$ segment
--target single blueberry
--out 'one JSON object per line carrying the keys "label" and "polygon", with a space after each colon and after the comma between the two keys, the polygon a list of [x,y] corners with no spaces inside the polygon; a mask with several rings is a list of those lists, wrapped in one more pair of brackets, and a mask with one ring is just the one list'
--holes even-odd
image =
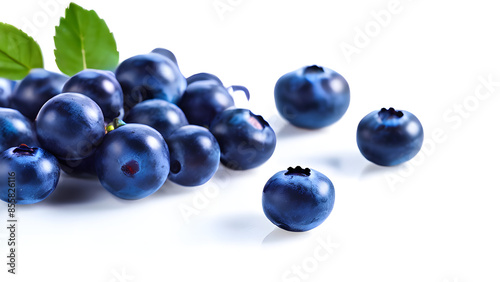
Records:
{"label": "single blueberry", "polygon": [[[32,204],[42,201],[52,193],[56,187],[59,180],[60,173],[60,169],[56,158],[48,152],[41,148],[31,147],[23,144],[18,147],[13,147],[6,150],[0,154],[0,170],[2,173],[0,184],[0,199],[5,202],[19,204]],[[15,199],[14,203],[11,199]]]}
{"label": "single blueberry", "polygon": [[264,212],[266,216],[272,223],[281,228],[290,231],[308,231],[318,226],[325,221],[330,214],[333,208],[335,199],[335,194],[334,187],[330,179],[323,174],[313,169],[303,169],[299,166],[294,168],[291,167],[286,170],[277,173],[269,179],[264,188],[262,196],[262,203]]}
{"label": "single blueberry", "polygon": [[249,109],[228,109],[217,116],[211,124],[210,130],[215,137],[219,144],[221,152],[221,160],[222,164],[231,169],[240,170],[252,169],[261,165],[271,157],[276,147],[276,136],[273,130],[267,122],[261,116],[253,114]]}
{"label": "single blueberry", "polygon": [[64,85],[62,91],[67,92],[80,93],[90,98],[97,103],[103,112],[104,118],[106,122],[110,122],[115,118],[122,118],[124,113],[123,106],[123,93],[121,87],[113,73],[109,71],[86,69],[72,76]]}
{"label": "single blueberry", "polygon": [[179,70],[178,66],[169,59],[162,55],[154,53],[139,55],[127,59],[120,64],[116,70],[116,77],[122,87],[124,98],[124,108],[126,112],[138,103],[145,100],[157,98],[165,100],[172,103],[177,103],[184,92],[186,88],[186,80]]}
{"label": "single blueberry", "polygon": [[157,191],[165,182],[169,174],[170,166],[169,150],[162,136],[154,129],[146,125],[140,124],[126,124],[115,129],[107,133],[102,143],[97,150],[95,156],[95,166],[99,180],[104,188],[117,197],[130,200],[143,198],[148,196]]}
{"label": "single blueberry", "polygon": [[11,107],[20,111],[24,115],[33,121],[35,119],[40,109],[44,104],[46,102],[53,97],[61,93],[64,84],[68,79],[68,77],[64,75],[48,71],[44,69],[32,69],[26,77],[18,83],[11,98]]}
{"label": "single blueberry", "polygon": [[411,159],[418,153],[422,146],[424,137],[423,128],[419,120],[411,113],[407,111],[400,111],[393,108],[386,109],[382,108],[381,110],[372,112],[365,116],[360,122],[357,129],[357,144],[360,151],[365,158],[374,163],[383,166],[392,166],[400,164]]}
{"label": "single blueberry", "polygon": [[185,114],[190,124],[193,124],[201,126],[208,127],[212,121],[217,115],[230,107],[234,106],[234,100],[225,87],[213,80],[201,80],[189,84],[184,94],[179,102],[179,106]]}
{"label": "single blueberry", "polygon": [[177,184],[185,186],[194,186],[201,185],[209,181],[218,169],[220,160],[220,149],[216,139],[208,130],[202,127],[194,125],[188,125],[180,128],[175,131],[166,139],[170,152],[170,172],[168,179]]}
{"label": "single blueberry", "polygon": [[18,111],[14,109],[4,108],[0,108],[0,153],[7,149],[11,147],[17,146],[21,144],[26,144],[30,146],[38,146],[38,142],[36,136],[36,134],[32,125],[32,122]]}
{"label": "single blueberry", "polygon": [[344,115],[348,108],[350,101],[350,90],[347,81],[338,73],[328,68],[311,65],[283,75],[277,82],[274,89],[276,107],[281,116],[297,127],[312,129],[316,129],[328,126],[336,122]]}
{"label": "single blueberry", "polygon": [[47,101],[40,110],[35,122],[36,132],[41,146],[53,154],[59,159],[68,160],[76,160],[83,159],[90,156],[101,142],[105,133],[105,125],[102,112],[98,105],[91,99],[81,94],[75,93],[64,93],[58,95]]}

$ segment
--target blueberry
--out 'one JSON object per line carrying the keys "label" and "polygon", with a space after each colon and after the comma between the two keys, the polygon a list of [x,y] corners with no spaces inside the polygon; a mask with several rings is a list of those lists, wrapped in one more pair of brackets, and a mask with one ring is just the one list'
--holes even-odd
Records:
{"label": "blueberry", "polygon": [[268,123],[260,116],[254,114],[250,111],[246,109],[228,109],[217,116],[213,121],[209,129],[215,137],[219,144],[221,152],[221,160],[222,164],[229,168],[237,170],[244,170],[254,168],[259,166],[268,160],[272,155],[276,146],[276,135]]}
{"label": "blueberry", "polygon": [[13,91],[16,84],[16,82],[8,79],[2,78],[0,78],[0,107],[10,107],[10,102]]}
{"label": "blueberry", "polygon": [[108,71],[87,69],[76,74],[65,83],[62,91],[67,92],[80,93],[94,100],[99,106],[103,112],[104,118],[106,122],[111,122],[115,117],[122,118],[123,114],[123,93],[120,85],[116,79],[114,73]]}
{"label": "blueberry", "polygon": [[399,111],[392,108],[387,109],[383,108],[379,111],[374,111],[365,116],[360,122],[357,129],[357,145],[363,156],[370,161],[381,166],[394,166],[409,160],[417,154],[422,146],[424,137],[423,128],[419,120],[411,113],[407,111]]}
{"label": "blueberry", "polygon": [[272,223],[281,228],[290,231],[308,231],[318,226],[325,221],[330,214],[333,208],[335,199],[335,194],[334,187],[330,179],[323,174],[313,169],[303,169],[299,166],[295,168],[290,167],[285,171],[280,171],[270,178],[266,184],[263,191],[262,200],[263,209],[266,216]]}
{"label": "blueberry", "polygon": [[45,103],[40,110],[35,122],[37,136],[42,147],[50,152],[60,159],[69,160],[79,160],[90,156],[103,139],[105,132],[105,125],[102,112],[98,105],[91,99],[81,94],[75,93],[64,93],[56,96]]}
{"label": "blueberry", "polygon": [[39,146],[36,138],[36,134],[32,125],[32,122],[29,120],[17,110],[6,108],[0,108],[0,153],[7,149],[11,147],[17,146],[24,143],[30,146]]}
{"label": "blueberry", "polygon": [[140,199],[150,195],[155,192],[163,185],[167,178],[170,168],[169,150],[162,136],[155,130],[147,125],[137,124],[126,124],[115,129],[107,134],[96,152],[95,159],[95,166],[100,182],[104,188],[117,197],[130,200],[135,199]]}
{"label": "blueberry", "polygon": [[169,50],[162,48],[156,48],[150,52],[153,53],[159,54],[171,60],[175,65],[179,65],[178,64],[177,60],[174,54]]}
{"label": "blueberry", "polygon": [[204,81],[209,80],[213,81],[221,85],[223,85],[222,81],[216,76],[212,74],[208,73],[197,73],[187,78],[187,83],[188,85],[194,82],[200,81]]}
{"label": "blueberry", "polygon": [[18,110],[29,119],[34,120],[43,104],[50,99],[58,94],[62,93],[62,88],[68,77],[64,75],[48,71],[44,69],[32,69],[26,77],[18,83],[11,98],[11,107]]}
{"label": "blueberry", "polygon": [[215,116],[230,107],[234,106],[234,100],[224,86],[213,80],[201,80],[189,84],[184,94],[179,102],[179,107],[183,110],[190,124],[208,127]]}
{"label": "blueberry", "polygon": [[156,99],[150,99],[142,102],[134,106],[128,113],[124,119],[125,123],[138,123],[148,125],[155,129],[166,139],[172,132],[181,127],[189,124],[182,110],[177,106],[164,100]]}
{"label": "blueberry", "polygon": [[177,184],[185,186],[194,186],[201,185],[209,181],[218,169],[220,160],[220,149],[216,139],[208,130],[202,127],[193,125],[188,125],[180,128],[175,131],[166,139],[170,152],[170,172],[168,179]]}
{"label": "blueberry", "polygon": [[330,69],[313,65],[285,74],[277,81],[274,92],[276,106],[281,116],[297,127],[312,129],[322,128],[337,122],[347,111],[350,101],[350,90],[347,82],[341,75]]}
{"label": "blueberry", "polygon": [[[31,147],[23,144],[18,147],[13,147],[0,154],[0,170],[2,173],[2,181],[0,181],[0,199],[8,203],[10,199],[15,198],[15,204],[31,204],[39,202],[43,200],[53,192],[56,187],[59,180],[60,170],[56,158],[46,151],[41,148]],[[11,193],[13,188],[15,188],[15,193]]]}
{"label": "blueberry", "polygon": [[126,112],[135,105],[141,101],[156,98],[165,100],[176,104],[186,89],[186,80],[180,72],[177,66],[170,59],[166,58],[162,55],[153,53],[143,55],[138,55],[130,58],[122,62],[116,70],[116,77],[122,87],[124,96],[124,108]]}

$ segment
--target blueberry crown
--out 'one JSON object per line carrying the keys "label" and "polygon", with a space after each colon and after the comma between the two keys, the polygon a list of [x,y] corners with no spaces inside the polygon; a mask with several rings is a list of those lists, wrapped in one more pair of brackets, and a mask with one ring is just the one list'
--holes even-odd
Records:
{"label": "blueberry crown", "polygon": [[32,156],[35,154],[36,148],[31,148],[25,144],[21,144],[21,145],[14,149],[13,152],[14,153],[20,155],[27,155]]}
{"label": "blueberry crown", "polygon": [[304,169],[300,166],[296,166],[295,168],[291,167],[289,167],[285,173],[285,175],[295,175],[310,176],[311,172],[312,171],[308,168],[304,168]]}
{"label": "blueberry crown", "polygon": [[378,114],[381,119],[384,120],[395,118],[400,118],[404,115],[402,111],[398,111],[391,107],[389,109],[383,108],[380,110]]}
{"label": "blueberry crown", "polygon": [[323,67],[321,67],[316,65],[313,65],[306,67],[304,71],[304,73],[315,73],[324,72],[324,71]]}

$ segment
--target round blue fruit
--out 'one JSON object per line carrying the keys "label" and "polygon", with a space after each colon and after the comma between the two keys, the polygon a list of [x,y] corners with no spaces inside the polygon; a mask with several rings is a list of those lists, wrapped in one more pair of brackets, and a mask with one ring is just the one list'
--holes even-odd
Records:
{"label": "round blue fruit", "polygon": [[254,168],[260,166],[272,156],[276,146],[276,136],[273,130],[267,122],[261,116],[253,114],[249,109],[228,109],[217,116],[213,121],[209,129],[215,137],[219,144],[221,152],[221,160],[222,164],[231,169],[238,170],[245,170]]}
{"label": "round blue fruit", "polygon": [[185,186],[196,186],[201,185],[209,181],[218,169],[220,160],[220,149],[216,139],[206,128],[194,125],[188,125],[180,128],[175,131],[166,139],[170,152],[170,172],[168,179],[177,184]]}
{"label": "round blue fruit", "polygon": [[348,108],[350,101],[350,90],[347,81],[338,73],[328,68],[312,65],[297,70],[283,75],[277,82],[274,89],[276,107],[281,116],[297,127],[312,129],[316,129],[328,126],[336,122],[344,115]]}
{"label": "round blue fruit", "polygon": [[0,108],[0,153],[7,149],[11,147],[19,146],[21,144],[26,144],[30,146],[38,146],[36,135],[31,121],[29,120],[17,110],[6,108]]}
{"label": "round blue fruit", "polygon": [[33,121],[35,119],[40,109],[44,104],[46,102],[53,97],[61,93],[64,84],[68,79],[68,77],[64,75],[48,71],[44,69],[32,69],[26,77],[18,83],[11,98],[11,107],[20,111],[24,115]]}
{"label": "round blue fruit", "polygon": [[146,197],[157,191],[164,183],[168,177],[170,166],[169,150],[161,134],[149,126],[140,124],[126,124],[111,131],[107,134],[95,154],[95,166],[100,182],[104,188],[117,197],[130,200],[139,199]]}
{"label": "round blue fruit", "polygon": [[116,77],[122,87],[124,98],[124,108],[126,112],[138,103],[145,100],[157,98],[165,100],[172,103],[177,103],[184,92],[186,88],[186,80],[179,70],[178,66],[169,59],[162,55],[154,53],[148,53],[150,54],[138,55],[130,58],[122,62],[116,70]]}
{"label": "round blue fruit", "polygon": [[10,107],[10,102],[13,91],[16,84],[16,82],[8,79],[2,78],[0,78],[0,107]]}
{"label": "round blue fruit", "polygon": [[393,108],[387,109],[383,108],[380,110],[371,112],[362,119],[359,124],[357,130],[357,144],[360,151],[366,159],[376,164],[383,166],[392,166],[400,164],[411,159],[418,153],[422,146],[424,137],[423,128],[419,120],[411,113],[407,111],[400,111]]}
{"label": "round blue fruit", "polygon": [[313,169],[303,169],[299,166],[294,168],[290,167],[285,171],[281,171],[277,173],[269,179],[264,188],[262,198],[263,209],[266,216],[272,223],[281,228],[290,231],[308,231],[318,226],[325,221],[330,214],[333,208],[335,199],[335,194],[334,187],[330,179],[323,174]]}
{"label": "round blue fruit", "polygon": [[56,187],[59,180],[60,173],[60,169],[56,158],[46,151],[40,148],[32,147],[23,144],[18,147],[12,147],[0,154],[0,170],[2,173],[0,184],[0,199],[5,202],[19,204],[32,204],[42,201],[52,193]]}
{"label": "round blue fruit", "polygon": [[72,76],[64,85],[62,91],[66,93],[67,92],[80,93],[90,98],[98,104],[102,111],[106,122],[110,122],[115,118],[122,118],[124,113],[123,106],[123,93],[120,85],[116,79],[114,73],[109,71],[86,69]]}
{"label": "round blue fruit", "polygon": [[188,121],[180,108],[174,104],[160,99],[150,99],[142,102],[134,106],[127,114],[123,120],[127,123],[138,123],[148,125],[157,130],[165,139],[175,130],[183,126],[188,125]]}
{"label": "round blue fruit", "polygon": [[63,93],[47,101],[40,110],[35,122],[36,132],[40,143],[42,147],[50,152],[60,159],[69,160],[76,160],[83,159],[90,156],[101,142],[105,134],[105,125],[102,112],[98,105],[91,99],[81,94],[75,93]]}
{"label": "round blue fruit", "polygon": [[185,114],[190,124],[193,124],[201,126],[208,127],[212,121],[217,115],[230,107],[234,106],[234,101],[232,97],[224,86],[213,80],[201,80],[189,84],[184,94],[179,102],[179,106]]}

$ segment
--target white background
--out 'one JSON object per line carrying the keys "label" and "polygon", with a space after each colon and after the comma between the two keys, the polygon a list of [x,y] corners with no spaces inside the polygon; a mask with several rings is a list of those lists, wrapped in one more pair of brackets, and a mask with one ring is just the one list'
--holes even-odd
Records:
{"label": "white background", "polygon": [[[499,130],[500,56],[499,8],[494,0],[462,1],[401,0],[325,1],[220,1],[221,5],[233,5],[225,13],[218,13],[212,0],[180,1],[143,1],[82,1],[77,3],[88,9],[95,9],[114,33],[122,59],[160,47],[174,51],[185,77],[201,71],[217,74],[226,85],[239,84],[247,86],[253,96],[249,104],[238,98],[239,106],[250,108],[270,121],[279,138],[274,156],[265,165],[249,171],[235,172],[222,168],[208,184],[195,188],[183,188],[168,182],[156,194],[139,201],[122,201],[107,193],[96,181],[62,178],[56,191],[42,203],[18,208],[18,276],[6,274],[6,228],[0,228],[0,281],[336,281],[435,282],[500,281],[500,188],[498,182]],[[345,116],[333,126],[317,131],[300,130],[289,125],[277,115],[273,97],[274,84],[281,75],[311,63],[335,69],[346,78],[351,88],[351,105]],[[306,233],[290,233],[276,229],[264,216],[261,205],[262,188],[272,174],[293,165],[309,166],[329,176],[336,188],[336,202],[331,216],[318,228]],[[360,155],[355,140],[356,125],[368,111],[391,106],[413,112],[423,124],[426,135],[425,147],[413,162],[393,168],[383,168],[371,164]],[[47,69],[57,71],[53,54],[54,28],[68,3],[53,0],[1,1],[0,20],[24,29],[41,45]],[[341,50],[348,44],[357,52],[349,55]],[[0,220],[6,223],[7,211],[3,203]],[[483,80],[493,80],[493,87],[485,88]],[[388,14],[384,21],[376,23],[377,15]]]}

